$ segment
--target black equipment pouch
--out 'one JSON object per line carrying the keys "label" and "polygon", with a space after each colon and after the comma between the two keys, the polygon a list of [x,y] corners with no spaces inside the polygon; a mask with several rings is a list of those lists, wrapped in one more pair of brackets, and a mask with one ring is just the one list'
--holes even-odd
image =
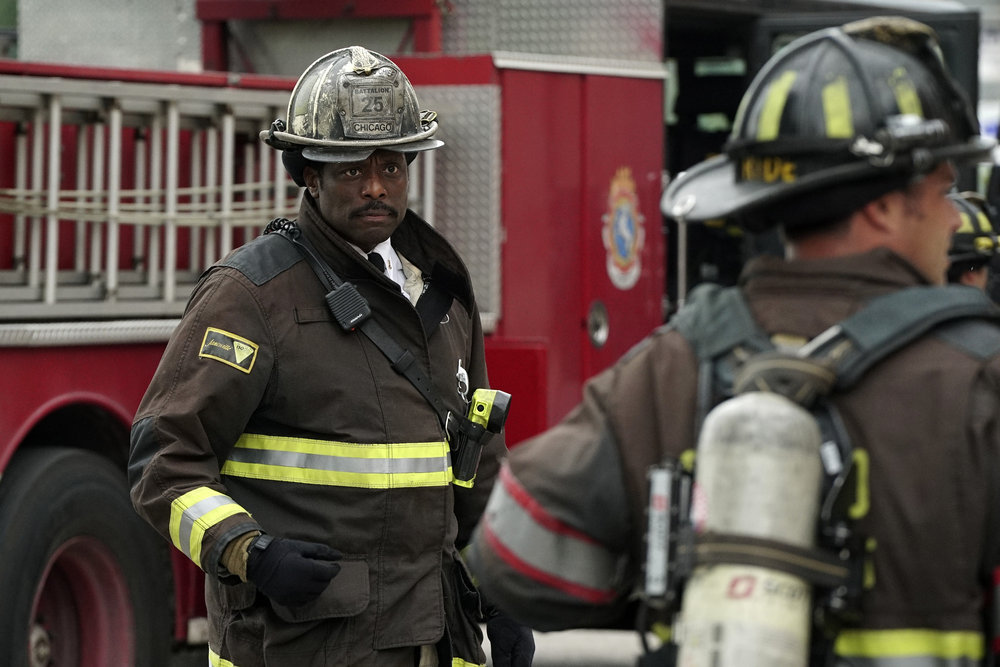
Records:
{"label": "black equipment pouch", "polygon": [[487,432],[482,426],[466,419],[459,422],[456,435],[453,439],[453,469],[454,483],[461,486],[471,487],[474,481],[482,451],[485,444]]}

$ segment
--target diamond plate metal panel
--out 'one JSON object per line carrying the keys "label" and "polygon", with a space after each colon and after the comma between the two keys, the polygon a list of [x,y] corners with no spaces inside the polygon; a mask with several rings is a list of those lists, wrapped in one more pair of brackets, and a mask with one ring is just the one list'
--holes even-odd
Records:
{"label": "diamond plate metal panel", "polygon": [[443,42],[445,51],[451,53],[509,51],[565,56],[646,61],[662,61],[662,41],[663,9],[661,0],[497,0],[493,2],[478,0],[450,0],[454,10],[443,18]]}
{"label": "diamond plate metal panel", "polygon": [[137,2],[133,0],[45,0],[45,2],[18,2],[18,57],[25,61],[74,63],[100,67],[121,67],[186,71],[201,71],[201,40],[200,27],[195,14],[195,0],[170,0]]}
{"label": "diamond plate metal panel", "polygon": [[500,315],[500,246],[503,235],[500,206],[501,189],[500,184],[501,155],[500,144],[500,88],[495,85],[463,85],[459,86],[420,86],[416,88],[421,108],[437,110],[440,127],[437,136],[446,144],[435,152],[433,221],[436,228],[457,248],[471,273],[484,325],[490,331]]}

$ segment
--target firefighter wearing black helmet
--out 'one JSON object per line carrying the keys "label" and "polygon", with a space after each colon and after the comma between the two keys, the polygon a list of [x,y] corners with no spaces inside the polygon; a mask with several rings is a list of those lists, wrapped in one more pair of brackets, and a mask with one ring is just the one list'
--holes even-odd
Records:
{"label": "firefighter wearing black helmet", "polygon": [[953,237],[949,253],[950,264],[947,275],[948,282],[968,285],[986,290],[989,285],[993,261],[998,249],[998,239],[993,218],[988,213],[990,207],[982,196],[975,192],[967,192],[955,193],[950,196],[959,213],[961,223]]}
{"label": "firefighter wearing black helmet", "polygon": [[[476,390],[488,389],[482,327],[468,269],[449,242],[407,207],[408,164],[418,153],[442,147],[433,113],[420,110],[413,87],[400,69],[386,57],[358,46],[330,52],[307,68],[292,91],[287,113],[260,136],[279,151],[294,182],[305,188],[297,221],[274,220],[263,233],[209,269],[198,285],[135,417],[129,470],[133,502],[138,512],[206,573],[209,661],[214,667],[484,666],[480,622],[485,620],[494,656],[527,667],[534,649],[530,633],[496,613],[483,620],[478,594],[459,554],[485,504],[505,449],[502,435],[484,442],[477,473],[459,478],[453,467],[461,442],[451,428],[465,417]],[[383,351],[386,337],[400,350],[391,360]],[[368,336],[374,323],[384,335]]]}
{"label": "firefighter wearing black helmet", "polygon": [[[994,631],[986,621],[1000,550],[1000,328],[986,318],[996,315],[984,294],[944,286],[949,244],[960,219],[949,198],[959,163],[988,159],[993,142],[981,138],[970,105],[942,64],[931,28],[900,17],[879,17],[802,36],[774,55],[752,82],[742,101],[725,151],[677,176],[666,188],[661,209],[684,225],[730,217],[752,231],[779,229],[787,257],[760,257],[748,263],[734,289],[699,288],[671,321],[586,385],[582,401],[560,424],[511,451],[470,548],[470,563],[488,595],[514,616],[545,630],[620,622],[635,600],[647,600],[643,632],[658,623],[673,640],[642,664],[673,664],[669,646],[690,649],[685,665],[924,667],[983,665]],[[845,391],[827,383],[833,443],[852,442],[845,458],[823,458],[828,472],[848,470],[849,501],[824,508],[824,516],[842,516],[853,546],[829,566],[848,572],[854,596],[817,589],[803,622],[812,632],[814,654],[793,644],[783,614],[810,593],[751,575],[724,583],[700,607],[731,609],[733,616],[707,634],[697,634],[665,595],[653,601],[653,546],[665,537],[650,517],[683,506],[651,500],[650,473],[660,465],[687,470],[701,461],[695,447],[707,403],[735,387],[733,373],[748,356],[742,331],[756,332],[795,369],[801,356],[825,342],[816,336],[844,337],[838,324],[879,297],[915,295],[909,306],[922,316],[923,295],[942,294],[946,304],[958,291],[971,296],[981,317],[963,322],[961,336],[950,328],[906,331],[912,342],[880,361]],[[742,563],[780,560],[783,568],[811,563],[812,555],[743,542]],[[773,524],[814,498],[796,499],[761,509],[746,522]],[[713,499],[696,487],[689,501],[694,530],[714,511]],[[749,493],[770,482],[746,472],[731,479],[730,486]],[[864,342],[849,339],[830,354],[849,355]],[[835,383],[833,356],[815,379]],[[682,539],[659,555],[693,554]],[[867,324],[882,332],[901,319],[889,316]],[[766,609],[741,605],[759,594],[769,596]],[[719,563],[735,557],[732,550],[715,552]],[[695,563],[713,554],[697,548]],[[669,562],[683,573],[684,557]],[[767,624],[768,634],[747,630]]]}

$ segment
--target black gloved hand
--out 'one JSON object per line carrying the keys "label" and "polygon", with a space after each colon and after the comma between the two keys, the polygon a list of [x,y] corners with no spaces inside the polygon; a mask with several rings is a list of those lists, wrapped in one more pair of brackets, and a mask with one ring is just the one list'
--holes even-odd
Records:
{"label": "black gloved hand", "polygon": [[300,606],[318,597],[341,569],[337,561],[343,556],[340,552],[326,545],[292,539],[260,535],[250,544],[246,570],[247,580],[255,584],[259,590],[276,603],[287,606]]}
{"label": "black gloved hand", "polygon": [[519,624],[509,617],[499,611],[491,610],[486,621],[486,629],[490,644],[492,660],[494,667],[531,667],[535,650],[534,638],[530,628]]}

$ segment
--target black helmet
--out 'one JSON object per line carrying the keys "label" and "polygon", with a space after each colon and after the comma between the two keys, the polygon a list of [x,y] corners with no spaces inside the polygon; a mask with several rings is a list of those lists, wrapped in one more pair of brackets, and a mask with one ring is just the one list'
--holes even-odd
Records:
{"label": "black helmet", "polygon": [[995,223],[995,216],[990,215],[988,206],[982,196],[974,192],[964,192],[948,195],[958,210],[961,221],[961,225],[953,236],[949,256],[952,267],[949,271],[949,280],[954,280],[953,272],[956,276],[965,271],[977,268],[990,262],[998,251],[998,240]]}
{"label": "black helmet", "polygon": [[420,111],[415,92],[409,80],[396,64],[384,56],[359,46],[352,46],[331,52],[312,63],[300,77],[290,96],[286,120],[277,119],[260,137],[268,145],[283,151],[283,163],[295,182],[303,186],[302,169],[308,160],[319,162],[339,162],[363,160],[379,149],[396,150],[410,157],[417,152],[434,149],[444,145],[441,140],[432,138],[438,128],[434,111]]}
{"label": "black helmet", "polygon": [[752,82],[742,101],[723,154],[705,161],[682,173],[668,186],[661,203],[663,214],[685,221],[701,221],[737,214],[750,230],[759,230],[780,224],[802,226],[836,220],[887,191],[901,187],[915,175],[928,172],[945,159],[960,162],[987,157],[994,141],[980,137],[977,121],[967,98],[942,65],[934,31],[924,24],[901,17],[878,17],[814,32],[789,44],[768,61]]}

